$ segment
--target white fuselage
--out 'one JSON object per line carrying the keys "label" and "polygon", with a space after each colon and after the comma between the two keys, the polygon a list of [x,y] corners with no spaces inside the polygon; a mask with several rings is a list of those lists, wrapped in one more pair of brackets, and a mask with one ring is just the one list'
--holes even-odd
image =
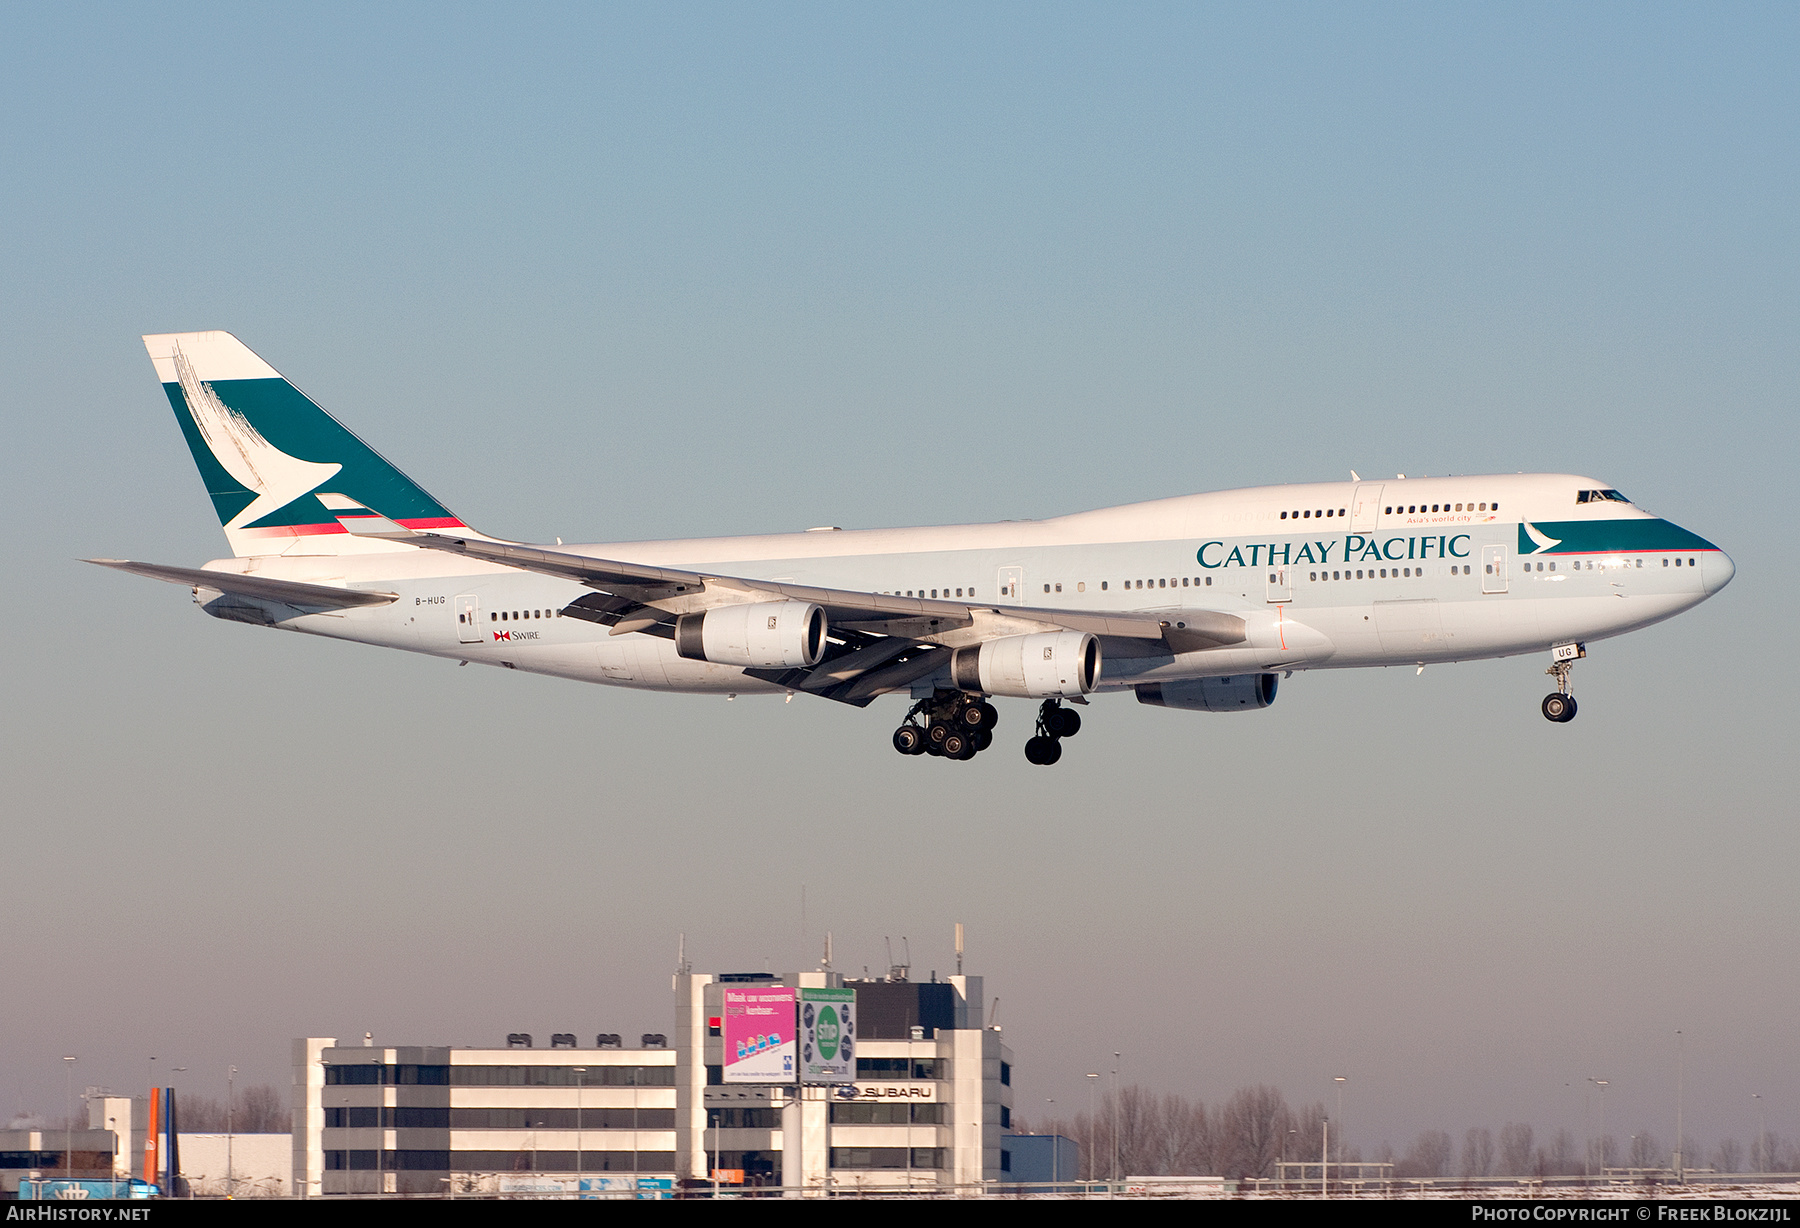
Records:
{"label": "white fuselage", "polygon": [[[1245,619],[1249,639],[1229,647],[1174,653],[1158,641],[1108,642],[1098,689],[1256,671],[1417,664],[1511,655],[1616,635],[1660,621],[1700,602],[1730,580],[1734,565],[1715,547],[1623,501],[1577,503],[1577,494],[1604,484],[1570,475],[1504,475],[1262,487],[1172,498],[1036,521],[876,530],[821,530],[791,534],[555,547],[568,554],[828,588],[1084,612],[1222,611]],[[284,555],[215,561],[208,569],[398,593],[393,604],[279,619],[294,630],[594,682],[674,691],[747,693],[782,690],[731,667],[678,658],[671,640],[643,634],[610,635],[606,627],[556,613],[590,591],[577,583],[411,547],[311,556],[302,537]],[[1556,541],[1536,526],[1565,525]]]}

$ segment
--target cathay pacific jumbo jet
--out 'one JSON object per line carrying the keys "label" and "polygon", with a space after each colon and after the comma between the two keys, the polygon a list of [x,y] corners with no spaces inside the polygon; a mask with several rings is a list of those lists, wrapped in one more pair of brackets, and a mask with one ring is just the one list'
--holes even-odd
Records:
{"label": "cathay pacific jumbo jet", "polygon": [[1142,704],[1216,714],[1267,708],[1293,671],[1426,664],[1544,653],[1555,688],[1540,705],[1545,718],[1564,723],[1577,714],[1570,669],[1591,643],[1660,622],[1703,601],[1731,580],[1734,563],[1712,543],[1639,507],[1603,480],[1563,474],[1483,475],[1297,484],[1190,495],[1033,521],[870,530],[821,527],[788,534],[588,545],[522,544],[476,532],[228,333],[153,334],[143,338],[234,555],[194,569],[103,558],[92,562],[189,587],[199,608],[217,618],[609,685],[691,693],[801,695],[862,707],[889,693],[912,701],[891,741],[901,754],[969,760],[992,743],[999,696],[1039,701],[1025,754],[1032,764],[1056,763],[1092,695],[1130,691]]}

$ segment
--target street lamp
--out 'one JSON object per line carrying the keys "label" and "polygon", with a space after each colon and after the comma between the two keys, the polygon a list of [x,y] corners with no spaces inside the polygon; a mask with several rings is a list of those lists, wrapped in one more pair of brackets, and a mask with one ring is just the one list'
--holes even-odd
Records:
{"label": "street lamp", "polygon": [[1677,1135],[1673,1159],[1676,1181],[1681,1183],[1684,1179],[1683,1136],[1684,1044],[1684,1034],[1678,1029],[1676,1035],[1678,1046]]}
{"label": "street lamp", "polygon": [[1092,1180],[1097,1167],[1094,1143],[1097,1132],[1097,1120],[1094,1102],[1094,1092],[1099,1076],[1098,1072],[1088,1072],[1085,1077],[1089,1080],[1090,1105],[1087,1154],[1088,1180]]}
{"label": "street lamp", "polygon": [[[1600,1176],[1606,1176],[1606,1079],[1596,1079],[1592,1075],[1588,1075],[1588,1081],[1600,1090]],[[1593,1147],[1588,1146],[1588,1155],[1593,1154]]]}
{"label": "street lamp", "polygon": [[228,1108],[227,1151],[227,1199],[235,1197],[235,1187],[233,1157],[233,1148],[235,1128],[235,1108],[234,1085],[237,1068],[233,1065],[228,1065]]}
{"label": "street lamp", "polygon": [[1111,1115],[1112,1155],[1111,1178],[1115,1183],[1118,1179],[1119,1143],[1118,1121],[1119,1117],[1118,1077],[1121,1052],[1114,1051],[1115,1065],[1111,1072],[1112,1080],[1112,1110]]}
{"label": "street lamp", "polygon": [[1759,1162],[1762,1167],[1759,1171],[1768,1172],[1771,1168],[1768,1157],[1768,1150],[1766,1124],[1766,1102],[1760,1093],[1752,1093],[1753,1099],[1757,1102],[1760,1120],[1759,1135]]}
{"label": "street lamp", "polygon": [[1343,1160],[1343,1096],[1347,1078],[1343,1076],[1335,1076],[1334,1080],[1337,1092],[1337,1108],[1339,1127],[1339,1140],[1337,1148],[1337,1156],[1340,1167],[1340,1179]]}
{"label": "street lamp", "polygon": [[67,1116],[65,1120],[66,1131],[65,1146],[65,1177],[72,1180],[72,1133],[74,1116],[73,1109],[72,1078],[73,1067],[78,1058],[73,1055],[65,1055],[63,1059],[65,1063],[66,1076]]}
{"label": "street lamp", "polygon": [[576,1171],[577,1191],[581,1188],[581,1175],[584,1170],[583,1149],[582,1093],[588,1068],[584,1066],[571,1067],[576,1079],[577,1105],[577,1130]]}

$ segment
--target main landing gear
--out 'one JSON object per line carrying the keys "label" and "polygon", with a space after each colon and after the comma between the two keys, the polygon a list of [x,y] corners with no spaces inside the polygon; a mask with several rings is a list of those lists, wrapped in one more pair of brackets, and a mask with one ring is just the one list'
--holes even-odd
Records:
{"label": "main landing gear", "polygon": [[[913,705],[891,739],[897,752],[906,755],[927,754],[954,760],[969,760],[992,744],[992,731],[998,720],[998,710],[982,696],[965,692],[941,690]],[[1054,698],[1045,700],[1038,711],[1036,734],[1025,743],[1025,756],[1032,764],[1047,765],[1057,762],[1061,755],[1061,740],[1078,734],[1082,724],[1080,714]]]}
{"label": "main landing gear", "polygon": [[1541,705],[1542,714],[1551,722],[1565,723],[1573,719],[1578,712],[1578,704],[1571,692],[1570,675],[1574,662],[1585,656],[1585,646],[1581,644],[1561,645],[1553,649],[1553,665],[1545,672],[1555,679],[1558,689],[1544,698]]}
{"label": "main landing gear", "polygon": [[1052,698],[1044,701],[1040,708],[1037,723],[1037,734],[1026,742],[1024,750],[1027,760],[1034,765],[1052,765],[1061,758],[1061,739],[1078,734],[1081,726],[1080,714],[1072,709],[1064,707],[1059,700]]}
{"label": "main landing gear", "polygon": [[960,761],[970,759],[992,744],[992,731],[998,720],[998,710],[980,696],[962,692],[939,691],[915,704],[893,735],[893,745],[898,752],[907,755],[928,754]]}

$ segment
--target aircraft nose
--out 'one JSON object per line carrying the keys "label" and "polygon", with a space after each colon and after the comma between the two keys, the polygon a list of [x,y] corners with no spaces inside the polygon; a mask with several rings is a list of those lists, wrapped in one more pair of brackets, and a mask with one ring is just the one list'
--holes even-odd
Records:
{"label": "aircraft nose", "polygon": [[1735,565],[1729,556],[1721,550],[1709,554],[1703,570],[1703,587],[1708,595],[1715,593],[1729,583],[1735,574]]}

